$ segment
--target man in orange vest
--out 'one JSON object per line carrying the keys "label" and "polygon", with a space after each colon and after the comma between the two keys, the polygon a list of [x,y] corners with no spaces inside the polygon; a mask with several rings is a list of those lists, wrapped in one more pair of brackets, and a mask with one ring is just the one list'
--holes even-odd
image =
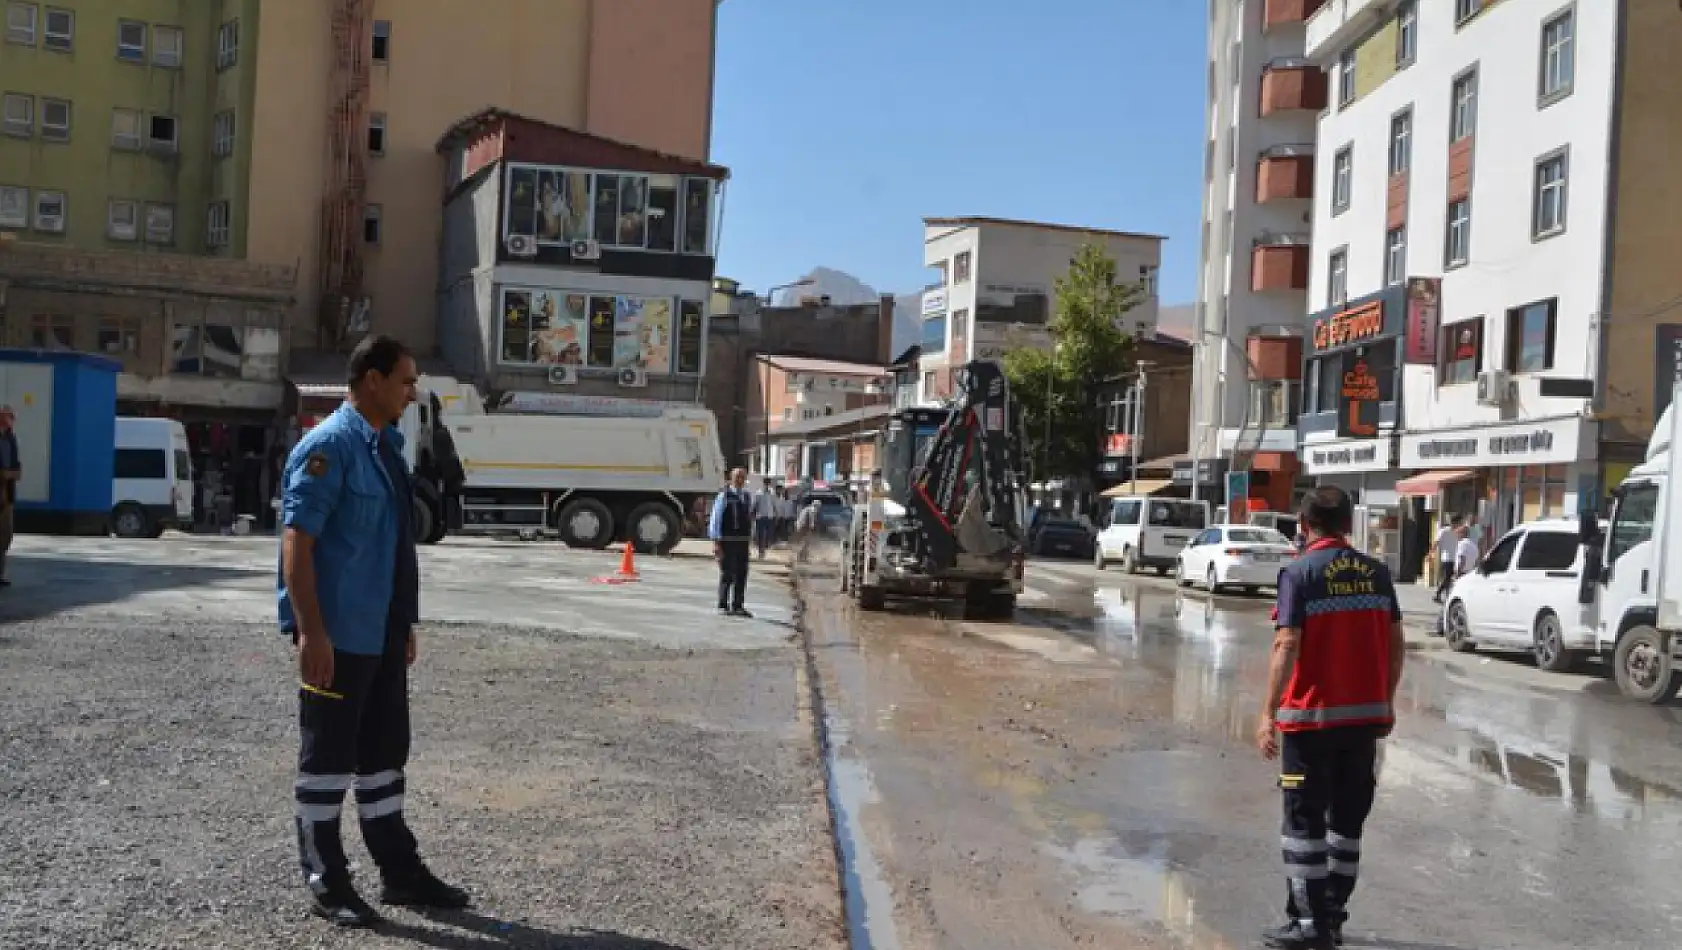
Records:
{"label": "man in orange vest", "polygon": [[1299,517],[1310,541],[1300,556],[1280,573],[1268,694],[1255,739],[1265,759],[1280,758],[1284,816],[1281,842],[1288,883],[1287,923],[1263,935],[1268,945],[1286,950],[1324,950],[1341,945],[1347,902],[1355,886],[1362,830],[1374,800],[1379,742],[1392,729],[1394,698],[1402,673],[1405,646],[1398,600],[1386,565],[1351,548],[1345,539],[1352,526],[1353,506],[1346,491],[1323,485],[1305,496]]}

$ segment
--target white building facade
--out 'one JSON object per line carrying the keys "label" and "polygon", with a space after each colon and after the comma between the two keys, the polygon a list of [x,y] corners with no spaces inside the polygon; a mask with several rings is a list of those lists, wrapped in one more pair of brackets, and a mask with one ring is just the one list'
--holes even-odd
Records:
{"label": "white building facade", "polygon": [[[1573,0],[1331,0],[1308,23],[1306,53],[1329,71],[1331,103],[1319,121],[1309,302],[1314,335],[1306,342],[1299,430],[1307,473],[1354,490],[1389,536],[1387,553],[1415,560],[1441,513],[1474,518],[1486,543],[1519,521],[1572,514],[1596,492],[1598,431],[1591,409],[1601,358],[1600,320],[1606,284],[1619,3]],[[1348,381],[1369,377],[1381,382],[1370,390]]]}
{"label": "white building facade", "polygon": [[1098,244],[1116,263],[1117,282],[1142,282],[1149,295],[1126,315],[1130,332],[1144,337],[1155,334],[1159,304],[1157,289],[1163,236],[981,217],[925,218],[924,264],[936,271],[936,279],[923,294],[919,402],[926,404],[940,401],[953,393],[953,369],[973,359],[998,360],[1008,348],[1049,345],[1046,328],[1054,311],[1054,286],[1084,244]]}

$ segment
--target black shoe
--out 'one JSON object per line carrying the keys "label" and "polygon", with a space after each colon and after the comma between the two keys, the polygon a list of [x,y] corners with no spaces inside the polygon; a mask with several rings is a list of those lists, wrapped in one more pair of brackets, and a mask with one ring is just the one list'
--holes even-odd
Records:
{"label": "black shoe", "polygon": [[719,614],[722,616],[729,616],[733,613],[728,606],[721,605],[717,608]]}
{"label": "black shoe", "polygon": [[348,882],[343,884],[328,886],[323,892],[314,894],[311,913],[342,928],[370,928],[380,921],[380,914],[364,900]]}
{"label": "black shoe", "polygon": [[423,865],[418,865],[409,871],[384,877],[380,898],[381,903],[389,905],[413,906],[444,909],[460,909],[468,907],[471,902],[470,896],[464,890],[452,886],[439,879]]}
{"label": "black shoe", "polygon": [[743,607],[734,607],[729,612],[730,616],[747,619],[751,619],[754,615]]}
{"label": "black shoe", "polygon": [[1277,950],[1330,950],[1341,945],[1341,927],[1332,927],[1317,933],[1305,933],[1300,924],[1294,921],[1287,924],[1264,931],[1262,937],[1264,944]]}

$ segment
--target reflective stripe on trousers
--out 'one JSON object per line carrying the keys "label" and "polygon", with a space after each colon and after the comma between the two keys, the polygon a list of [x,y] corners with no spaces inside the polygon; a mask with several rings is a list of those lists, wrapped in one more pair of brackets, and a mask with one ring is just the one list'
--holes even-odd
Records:
{"label": "reflective stripe on trousers", "polygon": [[1319,725],[1368,721],[1389,718],[1392,714],[1391,706],[1387,703],[1360,704],[1303,709],[1284,707],[1277,710],[1276,721],[1282,724],[1315,724]]}

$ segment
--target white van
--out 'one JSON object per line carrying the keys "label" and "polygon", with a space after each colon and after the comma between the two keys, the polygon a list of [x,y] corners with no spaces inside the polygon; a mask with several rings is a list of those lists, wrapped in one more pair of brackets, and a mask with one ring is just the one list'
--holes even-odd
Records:
{"label": "white van", "polygon": [[1113,500],[1104,520],[1105,525],[1098,535],[1094,559],[1096,568],[1103,571],[1111,561],[1119,561],[1127,573],[1135,573],[1143,566],[1153,567],[1164,577],[1176,566],[1179,553],[1209,522],[1209,506],[1206,501],[1142,496],[1124,496]]}
{"label": "white van", "polygon": [[172,419],[120,417],[116,419],[110,530],[120,538],[157,538],[169,527],[190,528],[193,518],[193,486],[189,444],[183,423]]}

